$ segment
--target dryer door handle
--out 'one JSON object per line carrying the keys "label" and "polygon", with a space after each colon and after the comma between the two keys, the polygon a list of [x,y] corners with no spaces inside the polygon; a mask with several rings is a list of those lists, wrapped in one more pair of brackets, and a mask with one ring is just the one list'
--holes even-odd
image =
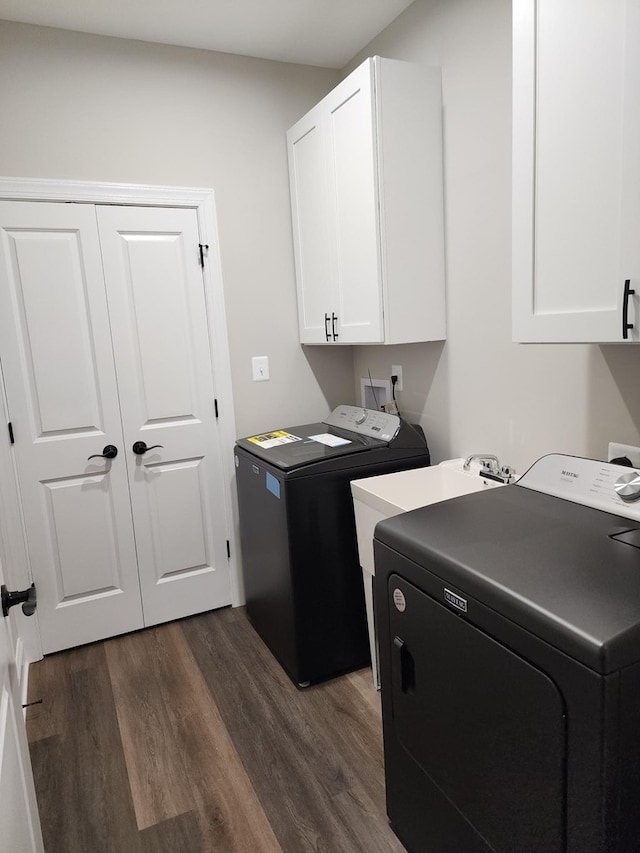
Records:
{"label": "dryer door handle", "polygon": [[415,662],[404,640],[396,636],[393,642],[392,654],[393,662],[393,670],[397,675],[401,691],[405,694],[413,694],[415,690]]}

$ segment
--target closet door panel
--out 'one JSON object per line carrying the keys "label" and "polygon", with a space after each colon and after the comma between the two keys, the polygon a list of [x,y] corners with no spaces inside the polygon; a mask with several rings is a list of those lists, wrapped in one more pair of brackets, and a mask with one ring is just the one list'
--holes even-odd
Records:
{"label": "closet door panel", "polygon": [[[94,210],[88,205],[23,202],[0,203],[0,352],[15,440],[15,451],[31,567],[38,591],[38,617],[45,654],[143,626],[126,466],[108,314]],[[87,457],[102,453],[106,445],[115,445],[120,453],[113,459]]]}
{"label": "closet door panel", "polygon": [[[146,626],[230,603],[230,582],[226,546],[222,461],[215,415],[213,367],[209,342],[203,277],[199,263],[197,218],[195,211],[154,208],[99,207],[98,217],[121,402],[145,622]],[[132,446],[143,441],[150,450],[136,454]]]}

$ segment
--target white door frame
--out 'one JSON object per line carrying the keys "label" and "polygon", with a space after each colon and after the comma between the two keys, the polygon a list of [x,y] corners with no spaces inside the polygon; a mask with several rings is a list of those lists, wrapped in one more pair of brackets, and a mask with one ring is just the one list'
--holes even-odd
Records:
{"label": "white door frame", "polygon": [[[196,210],[200,238],[209,248],[203,271],[207,316],[213,364],[216,398],[218,402],[220,449],[223,463],[224,477],[225,512],[230,549],[229,566],[233,607],[244,603],[237,556],[239,538],[233,486],[235,479],[233,452],[236,436],[229,352],[217,226],[214,191],[210,189],[36,179],[0,178],[0,200],[65,202],[183,208]],[[14,474],[0,458],[0,477],[14,478]],[[20,530],[9,531],[17,538],[22,535]]]}
{"label": "white door frame", "polygon": [[[25,820],[32,832],[32,853],[44,853],[39,817],[24,721],[26,710],[29,661],[39,657],[40,637],[36,619],[25,617],[16,606],[3,621],[9,624],[0,625],[0,631],[6,630],[9,649],[9,667],[12,656],[15,662],[16,678],[9,674],[9,688],[12,693],[9,700],[23,705],[22,715],[15,718],[17,739],[16,745],[23,774],[22,780],[14,780],[24,794],[23,804],[25,811],[18,814],[11,813],[8,817],[19,825]],[[5,521],[0,530],[0,573],[9,588],[25,588],[29,583],[26,578],[30,573],[26,551],[26,540],[22,532],[22,518],[17,486],[17,477],[13,476],[14,462],[9,443],[2,441],[0,445],[0,514]],[[0,424],[7,421],[7,411],[0,370]],[[12,708],[9,706],[6,724],[11,727]]]}
{"label": "white door frame", "polygon": [[[21,501],[14,455],[11,451],[9,441],[1,440],[0,445],[0,528],[0,543],[3,547],[5,559],[3,563],[5,582],[10,589],[25,589],[32,583],[32,574],[27,552]],[[22,693],[21,699],[23,706],[27,701],[27,684],[29,663],[42,657],[41,641],[37,619],[23,617],[16,606],[9,614],[9,633],[13,646],[18,678]],[[9,421],[8,410],[1,364],[0,362],[0,426]]]}

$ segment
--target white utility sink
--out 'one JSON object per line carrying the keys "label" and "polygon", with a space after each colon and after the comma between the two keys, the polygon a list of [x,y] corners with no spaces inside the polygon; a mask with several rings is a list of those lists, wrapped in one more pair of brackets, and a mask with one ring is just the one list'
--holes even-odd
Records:
{"label": "white utility sink", "polygon": [[375,571],[373,551],[374,528],[378,522],[386,518],[427,505],[471,493],[501,486],[501,483],[481,477],[478,462],[472,462],[469,472],[463,470],[463,458],[444,462],[437,466],[415,469],[351,481],[351,488],[354,506],[359,556],[363,576],[374,682],[379,688],[377,643],[375,633],[373,605],[373,583]]}

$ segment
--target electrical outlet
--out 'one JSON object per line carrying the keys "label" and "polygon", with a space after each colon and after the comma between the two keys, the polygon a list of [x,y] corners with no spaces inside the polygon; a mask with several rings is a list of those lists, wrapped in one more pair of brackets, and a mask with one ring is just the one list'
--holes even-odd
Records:
{"label": "electrical outlet", "polygon": [[620,443],[610,442],[608,446],[608,461],[612,460],[612,459],[626,456],[631,462],[634,468],[640,468],[640,447],[623,444]]}
{"label": "electrical outlet", "polygon": [[395,387],[396,391],[403,391],[403,369],[401,365],[392,365],[391,371],[391,375],[397,376],[397,381]]}

